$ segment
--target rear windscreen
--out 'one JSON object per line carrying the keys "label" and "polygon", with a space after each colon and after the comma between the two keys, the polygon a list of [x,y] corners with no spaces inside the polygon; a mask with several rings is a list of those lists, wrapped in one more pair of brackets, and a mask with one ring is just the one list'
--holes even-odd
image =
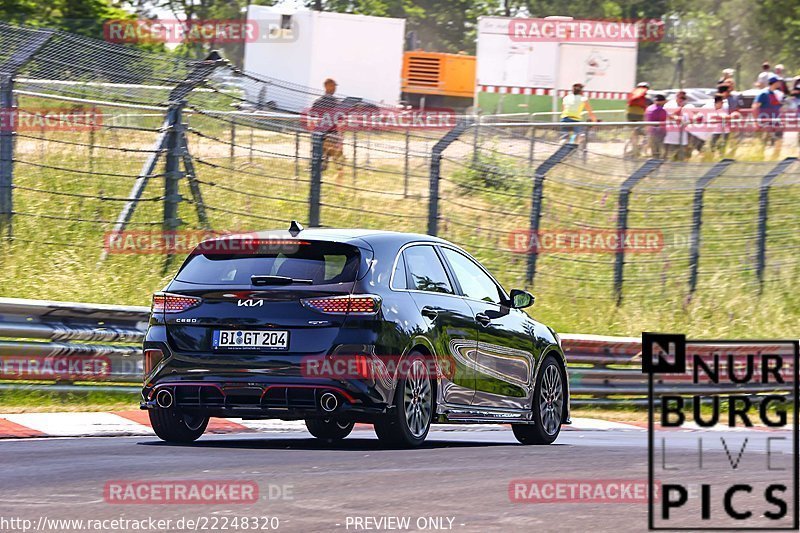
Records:
{"label": "rear windscreen", "polygon": [[190,257],[176,276],[177,281],[199,284],[222,285],[251,285],[251,276],[280,276],[300,280],[311,280],[311,285],[319,285],[352,282],[356,280],[359,261],[359,250],[353,246],[336,243],[322,243],[316,242],[293,247],[288,251],[276,251],[268,253],[225,254],[213,253],[194,255]]}

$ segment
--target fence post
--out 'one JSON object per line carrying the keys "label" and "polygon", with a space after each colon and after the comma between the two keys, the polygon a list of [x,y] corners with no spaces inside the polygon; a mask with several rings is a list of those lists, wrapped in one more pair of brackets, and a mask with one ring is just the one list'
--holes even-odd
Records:
{"label": "fence post", "polygon": [[[217,51],[212,51],[203,61],[199,61],[187,78],[177,84],[170,92],[168,99],[170,106],[153,149],[144,164],[128,196],[128,200],[124,205],[114,225],[111,236],[112,240],[124,230],[133,215],[136,205],[141,197],[148,182],[152,175],[162,151],[168,147],[168,140],[175,124],[171,111],[175,105],[182,106],[186,97],[214,71],[220,63],[224,61]],[[108,251],[104,249],[101,256],[101,260],[105,259]],[[177,126],[180,132],[181,126],[180,119]],[[165,211],[165,221],[167,216]]]}
{"label": "fence post", "polygon": [[236,131],[236,127],[235,118],[231,121],[230,128],[230,158],[231,166],[234,166],[235,156]]}
{"label": "fence post", "polygon": [[528,156],[529,162],[529,166],[532,166],[534,160],[535,152],[535,126],[531,126],[531,137],[529,145],[529,152]]}
{"label": "fence post", "polygon": [[734,161],[731,159],[723,159],[717,163],[708,171],[702,177],[697,180],[696,185],[693,204],[693,215],[692,232],[690,240],[690,257],[689,261],[690,271],[689,291],[692,295],[696,290],[699,260],[699,255],[702,221],[703,201],[705,189],[711,181],[723,173]]}
{"label": "fence post", "polygon": [[[532,243],[534,238],[537,238],[540,224],[544,182],[546,175],[555,165],[559,163],[576,150],[577,145],[572,143],[567,143],[563,145],[537,168],[534,177],[534,183],[532,193],[532,202],[529,223],[529,236]],[[527,266],[527,280],[532,286],[535,275],[538,255],[537,246],[533,246],[528,255]]]}
{"label": "fence post", "polygon": [[[0,112],[7,116],[15,113],[14,98],[14,77],[19,69],[25,65],[47,42],[53,34],[53,30],[34,30],[30,38],[13,51],[9,58],[0,65]],[[0,132],[0,235],[5,234],[7,239],[11,239],[13,235],[12,221],[13,217],[13,187],[14,127],[1,127]],[[15,124],[16,116],[10,116],[11,124]]]}
{"label": "fence post", "polygon": [[437,235],[438,227],[439,188],[442,152],[464,132],[471,124],[466,121],[458,121],[454,128],[444,135],[440,140],[436,142],[432,149],[430,159],[429,188],[428,234],[433,236]]}
{"label": "fence post", "polygon": [[794,157],[788,157],[780,162],[768,173],[763,178],[760,186],[759,199],[758,231],[757,236],[757,257],[756,272],[759,283],[759,290],[763,292],[763,282],[764,272],[766,265],[766,249],[769,191],[773,181],[783,173],[790,166],[798,159]]}
{"label": "fence post", "polygon": [[[0,232],[4,232],[9,241],[12,237],[13,195],[13,165],[14,135],[13,128],[3,126],[0,130]],[[0,111],[5,117],[7,121],[13,121],[13,80],[11,74],[2,74],[0,78]]]}
{"label": "fence post", "polygon": [[663,160],[657,159],[649,159],[624,181],[620,190],[618,204],[617,239],[619,244],[615,259],[614,282],[614,288],[617,304],[620,305],[622,301],[622,294],[624,267],[624,259],[625,255],[624,244],[627,231],[628,204],[630,195],[633,188],[637,183],[657,169],[663,162]]}
{"label": "fence post", "polygon": [[299,132],[295,132],[295,179],[299,179],[300,173],[300,136]]}
{"label": "fence post", "polygon": [[405,140],[404,163],[404,181],[403,194],[404,198],[407,198],[408,194],[409,168],[409,160],[410,138],[410,129],[406,127],[405,134]]}
{"label": "fence post", "polygon": [[89,131],[89,169],[90,173],[94,173],[94,154],[96,141],[95,136],[95,127],[91,127]]}
{"label": "fence post", "polygon": [[473,117],[474,121],[474,126],[473,149],[473,160],[472,162],[473,166],[477,166],[479,159],[479,149],[478,151],[480,128],[480,118],[477,114]]}
{"label": "fence post", "polygon": [[353,172],[352,177],[354,183],[357,178],[357,131],[353,130],[353,160],[352,164],[353,168]]}
{"label": "fence post", "polygon": [[248,162],[251,166],[253,163],[253,158],[254,136],[254,128],[252,125],[250,129],[249,144],[249,151]]}
{"label": "fence post", "polygon": [[184,102],[172,104],[168,112],[169,129],[166,140],[164,198],[163,215],[163,229],[167,232],[174,232],[182,223],[178,216],[178,205],[182,198],[179,193],[179,184],[182,174],[180,169],[182,141],[181,123]]}
{"label": "fence post", "polygon": [[313,132],[311,138],[312,142],[311,165],[311,173],[309,203],[309,227],[320,227],[320,210],[321,192],[322,170],[323,144],[324,136],[323,132]]}

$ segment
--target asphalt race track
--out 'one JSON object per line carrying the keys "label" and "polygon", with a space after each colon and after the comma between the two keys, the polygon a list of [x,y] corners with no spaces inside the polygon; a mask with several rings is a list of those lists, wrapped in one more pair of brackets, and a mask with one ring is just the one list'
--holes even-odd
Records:
{"label": "asphalt race track", "polygon": [[[302,432],[206,436],[193,445],[166,445],[154,437],[68,438],[9,440],[0,442],[2,469],[0,480],[0,516],[32,519],[35,528],[40,519],[191,519],[216,519],[216,530],[223,531],[223,517],[278,517],[278,531],[450,530],[455,531],[646,531],[647,503],[543,503],[511,502],[509,488],[511,481],[522,478],[542,480],[647,480],[647,432],[626,430],[591,431],[565,430],[553,447],[518,446],[509,430],[461,431],[449,428],[433,430],[423,448],[412,450],[382,450],[371,430],[356,431],[341,443],[325,444]],[[249,480],[259,484],[259,499],[253,503],[194,504],[110,504],[103,494],[107,483],[121,480],[159,481],[190,480]],[[706,454],[703,477],[724,476],[731,466]],[[673,450],[684,446],[688,457],[696,446],[696,432],[675,432]],[[246,529],[270,530],[277,522],[264,522]],[[764,449],[747,450],[748,461],[764,454]],[[388,521],[386,517],[408,517],[409,525]],[[708,438],[724,435],[735,441],[734,432],[717,432]],[[166,531],[187,531],[172,524]]]}

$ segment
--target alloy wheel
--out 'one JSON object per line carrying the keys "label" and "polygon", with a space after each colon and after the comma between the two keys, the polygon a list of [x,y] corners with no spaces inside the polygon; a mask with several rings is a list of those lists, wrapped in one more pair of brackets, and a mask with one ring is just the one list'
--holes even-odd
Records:
{"label": "alloy wheel", "polygon": [[540,390],[540,396],[539,407],[541,423],[545,432],[549,435],[554,435],[558,430],[561,424],[563,401],[563,391],[561,375],[559,370],[556,365],[549,365],[544,370]]}
{"label": "alloy wheel", "polygon": [[404,407],[407,425],[413,436],[418,438],[425,434],[432,412],[431,383],[422,360],[415,360],[412,365],[406,377],[404,391]]}

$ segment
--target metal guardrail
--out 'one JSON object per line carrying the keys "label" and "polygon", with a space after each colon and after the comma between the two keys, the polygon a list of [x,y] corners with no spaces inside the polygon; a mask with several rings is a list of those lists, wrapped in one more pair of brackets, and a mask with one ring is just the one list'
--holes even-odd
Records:
{"label": "metal guardrail", "polygon": [[[579,405],[632,403],[637,404],[646,403],[648,388],[648,376],[642,373],[641,360],[641,339],[632,337],[608,337],[589,335],[565,335],[560,336],[569,366],[569,375],[571,384],[572,404]],[[685,395],[698,395],[733,394],[751,396],[772,392],[787,394],[792,391],[792,380],[778,388],[771,384],[763,385],[759,383],[704,385],[692,384],[690,375],[682,374],[673,375],[662,374],[653,382],[660,393],[667,392]],[[737,376],[743,376],[748,355],[785,352],[786,345],[752,344],[707,344],[693,346],[692,352],[700,356],[709,364],[714,354],[731,354],[733,358],[733,368]],[[791,376],[794,367],[784,362],[784,372]],[[728,371],[723,357],[720,363],[720,372]]]}
{"label": "metal guardrail", "polygon": [[[0,298],[0,381],[0,389],[26,388],[64,392],[96,390],[122,392],[138,390],[142,372],[141,342],[145,334],[150,310],[146,307],[93,304],[5,298]],[[569,366],[571,393],[574,405],[644,403],[647,393],[647,376],[641,372],[641,342],[639,338],[563,334],[561,338]],[[696,386],[683,376],[670,377],[666,374],[657,381],[658,386],[676,393],[695,394],[734,393],[748,395],[776,391],[773,385],[750,384],[737,386]],[[744,363],[746,355],[769,352],[770,345],[725,345],[725,352],[736,355],[735,365]],[[704,345],[700,354],[710,356],[721,351],[722,345]],[[782,392],[790,392],[789,384]]]}
{"label": "metal guardrail", "polygon": [[142,307],[60,302],[22,299],[0,298],[0,379],[44,382],[70,388],[76,382],[131,383],[140,381],[142,373],[141,345],[147,325],[150,308]]}

